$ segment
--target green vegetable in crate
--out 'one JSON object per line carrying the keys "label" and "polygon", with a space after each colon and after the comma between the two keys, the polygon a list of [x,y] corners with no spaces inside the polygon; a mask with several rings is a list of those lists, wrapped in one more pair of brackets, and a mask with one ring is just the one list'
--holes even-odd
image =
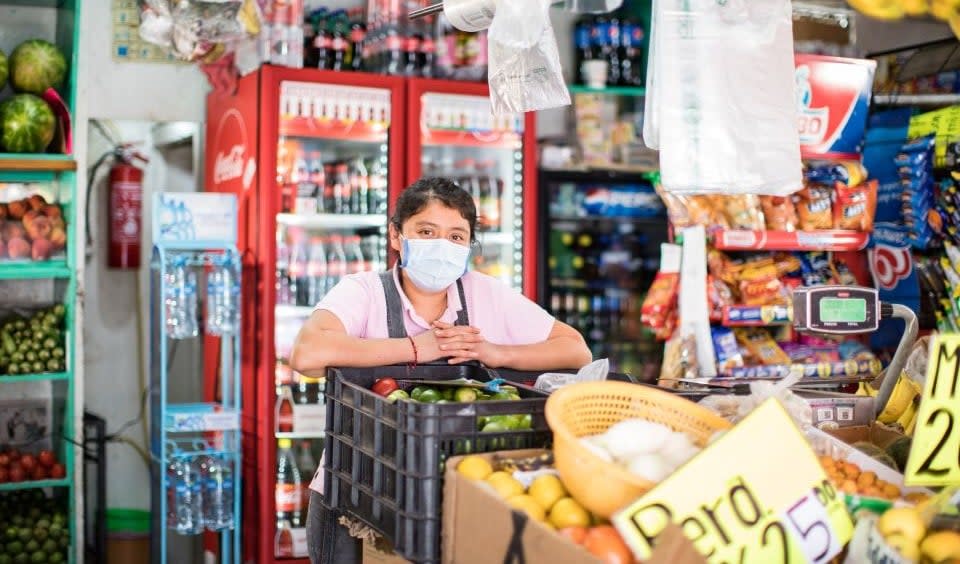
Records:
{"label": "green vegetable in crate", "polygon": [[59,372],[65,369],[65,352],[62,342],[63,333],[59,329],[63,322],[65,310],[61,305],[44,310],[40,310],[28,319],[16,317],[0,324],[0,374],[27,374],[48,371]]}
{"label": "green vegetable in crate", "polygon": [[423,403],[437,403],[442,400],[442,396],[440,392],[435,389],[431,388],[425,388],[420,392],[419,396],[414,398],[415,399]]}
{"label": "green vegetable in crate", "polygon": [[43,99],[31,94],[19,94],[0,104],[0,146],[13,153],[37,153],[44,152],[54,137],[56,125],[54,113]]}
{"label": "green vegetable in crate", "polygon": [[24,92],[39,95],[43,94],[48,88],[58,88],[62,86],[66,77],[67,63],[63,53],[53,44],[42,39],[32,39],[23,42],[14,49],[10,56],[10,82],[16,92]]}
{"label": "green vegetable in crate", "polygon": [[478,397],[477,389],[472,388],[462,387],[457,389],[454,394],[454,401],[458,402],[467,403],[477,401]]}

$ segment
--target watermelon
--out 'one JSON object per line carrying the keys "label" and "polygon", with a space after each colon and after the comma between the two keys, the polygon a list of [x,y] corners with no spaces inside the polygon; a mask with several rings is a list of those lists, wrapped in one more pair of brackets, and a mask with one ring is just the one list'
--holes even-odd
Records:
{"label": "watermelon", "polygon": [[8,61],[6,54],[0,49],[0,92],[4,89],[9,74],[9,70]]}
{"label": "watermelon", "polygon": [[10,56],[10,81],[13,88],[18,92],[22,92],[41,95],[49,88],[59,88],[63,84],[66,74],[67,63],[63,54],[56,46],[49,42],[41,39],[31,39],[22,43],[14,49]]}
{"label": "watermelon", "polygon": [[18,94],[0,104],[0,145],[10,152],[19,153],[37,153],[44,152],[53,139],[56,127],[56,120],[53,112],[44,100],[31,94]]}

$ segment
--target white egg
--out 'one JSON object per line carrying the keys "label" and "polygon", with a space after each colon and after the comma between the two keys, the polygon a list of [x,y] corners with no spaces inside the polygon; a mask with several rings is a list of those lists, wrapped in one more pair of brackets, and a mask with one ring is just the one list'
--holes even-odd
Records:
{"label": "white egg", "polygon": [[631,473],[637,476],[653,482],[660,482],[671,472],[659,455],[642,455],[631,460],[627,466],[627,470]]}
{"label": "white egg", "polygon": [[607,462],[613,462],[613,457],[600,442],[598,438],[600,436],[589,436],[580,438],[580,443],[591,452],[600,458]]}
{"label": "white egg", "polygon": [[628,461],[642,454],[647,454],[659,451],[672,432],[669,428],[663,425],[639,419],[628,419],[617,423],[608,428],[601,436],[603,444],[613,457],[622,461]]}
{"label": "white egg", "polygon": [[685,433],[674,433],[665,443],[660,452],[661,456],[670,467],[671,471],[679,467],[698,454],[701,449],[695,445]]}

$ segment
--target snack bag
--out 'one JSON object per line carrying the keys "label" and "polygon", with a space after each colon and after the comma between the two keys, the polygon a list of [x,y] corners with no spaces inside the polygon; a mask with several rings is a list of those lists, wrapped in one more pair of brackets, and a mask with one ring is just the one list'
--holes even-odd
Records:
{"label": "snack bag", "polygon": [[757,327],[749,328],[737,328],[733,330],[739,343],[750,352],[751,356],[755,357],[762,365],[786,365],[790,364],[790,357],[781,349],[765,329]]}
{"label": "snack bag", "polygon": [[739,349],[736,337],[730,329],[723,327],[712,327],[711,333],[717,360],[717,369],[720,374],[723,374],[732,368],[744,366],[744,361]]}
{"label": "snack bag", "polygon": [[732,195],[730,196],[720,196],[724,212],[730,228],[736,229],[757,230],[763,230],[765,225],[764,222],[764,217],[759,204],[759,198],[755,195]]}
{"label": "snack bag", "polygon": [[660,271],[656,275],[641,307],[641,321],[646,325],[656,330],[665,327],[667,323],[667,314],[677,308],[677,301],[679,293],[679,283],[680,277],[678,272],[666,272]]}
{"label": "snack bag", "polygon": [[797,215],[795,206],[791,197],[769,196],[761,196],[760,201],[767,230],[795,231],[799,221]]}
{"label": "snack bag", "polygon": [[833,228],[833,224],[831,200],[831,190],[823,186],[815,185],[809,185],[797,194],[795,202],[798,214],[800,229],[807,231]]}
{"label": "snack bag", "polygon": [[858,161],[845,161],[837,163],[812,163],[808,165],[804,173],[805,181],[811,184],[819,184],[829,186],[839,182],[849,186],[853,186],[861,184],[867,177],[867,172],[863,165]]}
{"label": "snack bag", "polygon": [[734,304],[734,296],[732,292],[725,282],[712,275],[708,275],[707,283],[708,299],[708,303],[710,307],[710,321],[721,321],[723,318],[724,308]]}
{"label": "snack bag", "polygon": [[847,229],[868,232],[873,230],[873,220],[876,210],[877,200],[878,180],[872,180],[864,184],[856,186],[850,186],[837,182],[835,186],[835,200],[833,208],[834,227],[838,229]]}
{"label": "snack bag", "polygon": [[751,266],[743,270],[740,274],[739,290],[741,302],[746,305],[772,305],[784,302],[783,289],[776,266],[772,264],[767,264],[757,267]]}

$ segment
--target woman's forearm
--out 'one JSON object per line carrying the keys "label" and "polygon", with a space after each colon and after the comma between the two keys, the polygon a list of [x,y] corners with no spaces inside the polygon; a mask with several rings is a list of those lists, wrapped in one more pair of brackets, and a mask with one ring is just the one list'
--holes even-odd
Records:
{"label": "woman's forearm", "polygon": [[592,361],[592,355],[582,338],[571,336],[557,336],[540,343],[521,345],[498,345],[502,353],[502,360],[500,367],[518,370],[538,370],[579,369]]}
{"label": "woman's forearm", "polygon": [[364,339],[353,337],[337,331],[324,330],[311,332],[311,335],[300,336],[292,349],[289,363],[292,369],[309,377],[319,377],[324,375],[327,367],[371,367],[410,362],[414,361],[414,352],[409,339]]}

